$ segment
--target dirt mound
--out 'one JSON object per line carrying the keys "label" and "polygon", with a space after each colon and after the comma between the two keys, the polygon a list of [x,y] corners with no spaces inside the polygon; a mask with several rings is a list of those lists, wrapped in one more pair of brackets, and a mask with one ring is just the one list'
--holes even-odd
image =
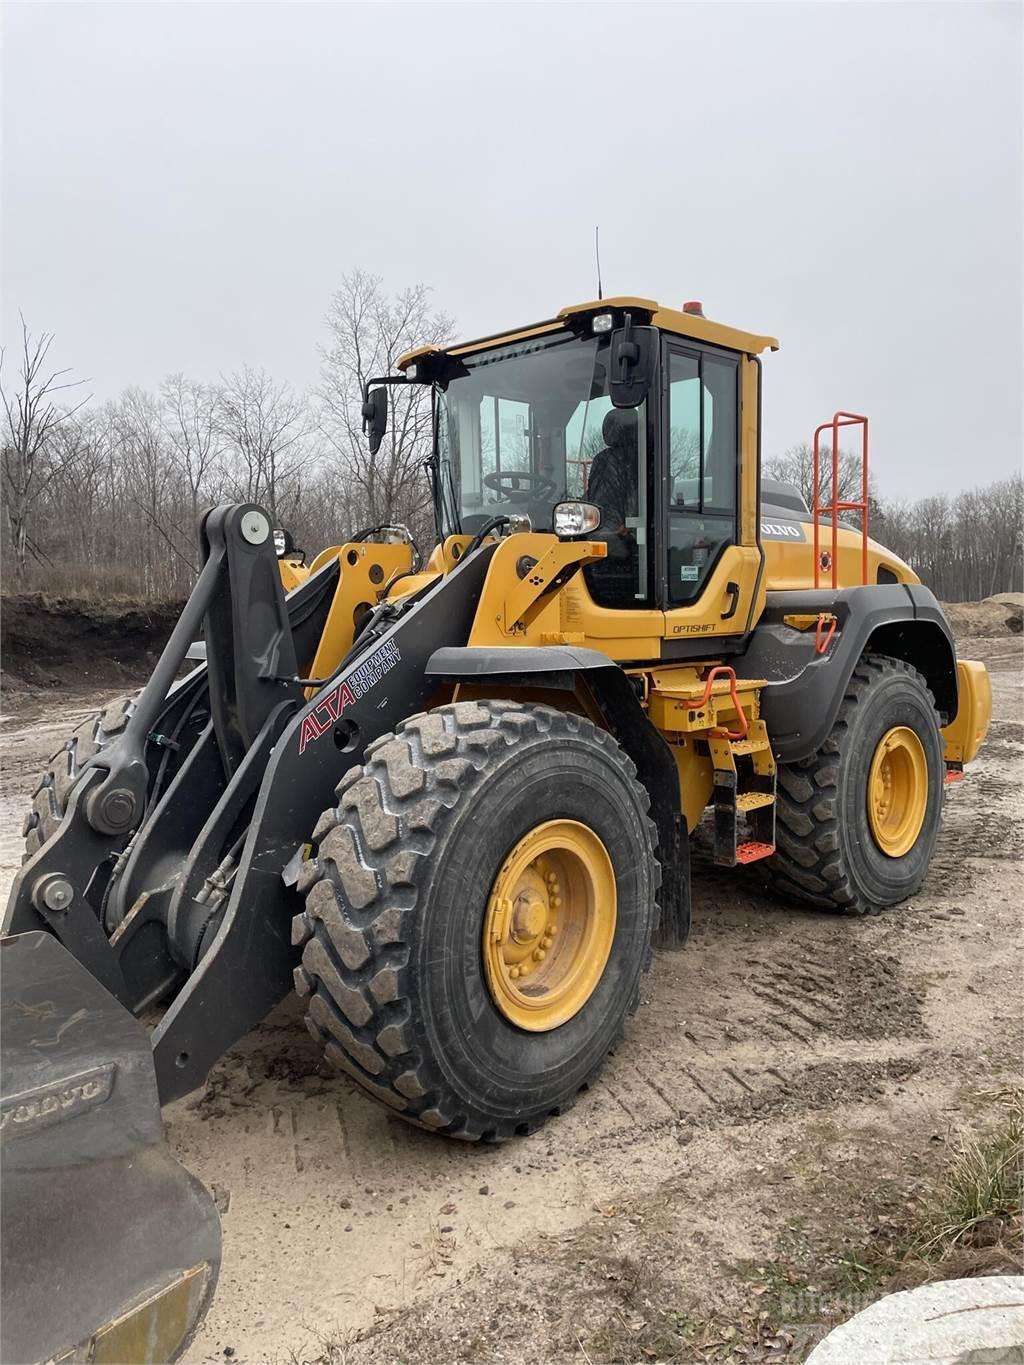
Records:
{"label": "dirt mound", "polygon": [[182,603],[157,604],[120,601],[97,604],[52,597],[41,594],[24,594],[4,597],[0,635],[5,686],[92,686],[141,681],[149,672],[180,613]]}
{"label": "dirt mound", "polygon": [[957,638],[999,637],[1008,634],[1021,634],[1024,629],[1024,609],[1021,605],[993,598],[977,602],[943,603],[943,609]]}

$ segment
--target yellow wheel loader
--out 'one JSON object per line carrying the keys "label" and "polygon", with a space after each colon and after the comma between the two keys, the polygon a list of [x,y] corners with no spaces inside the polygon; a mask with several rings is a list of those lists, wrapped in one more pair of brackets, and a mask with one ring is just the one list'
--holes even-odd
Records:
{"label": "yellow wheel loader", "polygon": [[[380,447],[398,386],[420,385],[433,409],[431,480],[438,543],[422,566],[404,527],[376,526],[304,563],[257,505],[218,506],[202,520],[203,570],[143,692],[75,731],[40,782],[26,826],[27,855],[5,913],[6,999],[31,1020],[49,1004],[72,1042],[78,1027],[61,994],[73,967],[118,1017],[160,1011],[150,1042],[152,1074],[163,1104],[202,1086],[216,1060],[294,988],[327,1058],[398,1116],[452,1138],[496,1141],[527,1133],[571,1105],[622,1035],[654,947],[680,947],[689,925],[689,839],[705,814],[717,864],[757,864],[789,904],[856,916],[899,904],[919,889],[937,839],[946,782],[958,779],[984,737],[991,709],[984,667],[959,659],[940,606],[909,567],[868,537],[867,419],[837,412],[814,441],[863,440],[865,494],[854,503],[830,496],[828,470],[816,471],[813,501],[760,477],[761,358],[776,342],[638,297],[584,302],[547,320],[448,348],[420,350],[365,386],[363,414],[372,451]],[[159,1144],[158,1126],[132,1125],[127,1077],[115,1037],[90,1033],[72,1066],[107,1077],[88,1108],[61,1100],[44,1129],[6,1119],[37,1112],[46,1078],[4,1099],[4,1333],[32,1358],[99,1339],[107,1321],[78,1319],[45,1339],[24,1327],[34,1270],[8,1289],[12,1263],[30,1266],[25,1215],[8,1220],[8,1182],[35,1179],[75,1148],[75,1128],[110,1113],[75,1170],[83,1190],[114,1149]],[[198,1313],[218,1255],[208,1236],[127,1282],[121,1316],[175,1285]],[[26,942],[55,973],[17,973]],[[182,676],[182,666],[201,633],[205,657]]]}

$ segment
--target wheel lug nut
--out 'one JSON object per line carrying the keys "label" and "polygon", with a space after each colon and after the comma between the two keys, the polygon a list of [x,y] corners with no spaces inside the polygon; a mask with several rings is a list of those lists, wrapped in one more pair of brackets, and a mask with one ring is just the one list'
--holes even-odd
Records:
{"label": "wheel lug nut", "polygon": [[542,948],[536,948],[532,955],[535,961],[541,962],[546,956],[546,951]]}
{"label": "wheel lug nut", "polygon": [[552,909],[557,909],[561,903],[560,895],[554,894],[550,898],[550,904]]}
{"label": "wheel lug nut", "polygon": [[545,936],[541,941],[541,948],[545,950],[549,949],[552,944],[552,938],[549,936]]}

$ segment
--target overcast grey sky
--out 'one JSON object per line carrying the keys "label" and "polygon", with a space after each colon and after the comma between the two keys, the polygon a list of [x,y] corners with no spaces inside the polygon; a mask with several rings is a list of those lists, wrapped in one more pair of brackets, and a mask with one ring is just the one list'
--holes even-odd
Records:
{"label": "overcast grey sky", "polygon": [[909,497],[1004,477],[1021,466],[1022,7],[1019,3],[415,4],[7,4],[3,59],[3,266],[5,339],[10,343],[20,307],[33,328],[56,331],[54,358],[88,377],[99,398],[178,370],[209,380],[248,361],[305,388],[316,382],[326,300],[342,274],[359,265],[395,286],[424,281],[467,336],[537,319],[594,295],[593,224],[601,224],[605,293],[638,293],[670,304],[701,297],[709,316],[781,338],[782,350],[765,361],[765,454],[799,442],[838,405],[872,416],[874,466],[883,493]]}

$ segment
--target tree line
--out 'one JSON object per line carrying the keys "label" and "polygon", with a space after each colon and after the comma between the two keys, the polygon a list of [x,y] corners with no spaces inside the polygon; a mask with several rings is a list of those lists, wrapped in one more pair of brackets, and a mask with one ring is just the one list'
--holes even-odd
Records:
{"label": "tree line", "polygon": [[[881,498],[873,477],[868,482],[869,535],[909,564],[942,601],[976,601],[1003,591],[1024,591],[1024,478],[1020,474],[951,496],[933,495],[914,500]],[[765,462],[764,473],[796,486],[809,506],[813,506],[813,452],[809,444],[801,444]],[[862,501],[863,487],[859,452],[840,451],[838,466],[838,496],[840,502]],[[828,506],[831,498],[831,448],[825,447],[821,454],[819,506]],[[859,527],[862,521],[858,513],[844,513],[842,519]]]}
{"label": "tree line", "polygon": [[400,355],[423,345],[442,345],[452,337],[452,320],[431,306],[429,290],[418,285],[389,296],[378,279],[359,270],[346,277],[329,302],[318,386],[299,394],[287,383],[248,365],[211,383],[169,374],[156,392],[130,387],[115,401],[92,403],[84,384],[48,364],[53,334],[33,334],[23,319],[17,356],[4,355],[0,373],[4,425],[0,465],[4,509],[0,542],[6,590],[42,590],[61,595],[114,595],[154,601],[186,596],[198,567],[197,522],[202,509],[222,501],[253,501],[265,505],[275,525],[289,528],[298,544],[314,552],[368,526],[394,521],[408,525],[421,548],[430,551],[432,520],[429,486],[422,466],[430,447],[430,394],[419,385],[389,389],[389,432],[373,457],[362,434],[361,398],[366,379],[393,372]]}
{"label": "tree line", "polygon": [[[432,305],[429,289],[417,285],[389,295],[379,278],[354,270],[328,301],[319,383],[308,394],[247,365],[210,383],[173,373],[154,391],[130,387],[117,400],[94,403],[85,384],[48,363],[53,334],[33,334],[24,320],[16,355],[4,354],[0,366],[3,429],[0,456],[3,502],[0,549],[6,591],[43,590],[55,595],[123,596],[147,602],[185,597],[197,570],[196,525],[201,509],[224,500],[260,502],[310,553],[384,521],[406,524],[424,553],[432,546],[433,520],[424,462],[430,451],[430,399],[422,386],[389,386],[389,429],[378,453],[371,455],[362,432],[362,392],[366,379],[392,372],[400,355],[421,346],[441,346],[454,337],[453,320]],[[970,600],[1022,586],[1024,486],[1020,476],[952,497],[938,496],[905,503],[870,495],[870,533],[909,563],[945,600]],[[799,446],[765,463],[765,474],[795,484],[811,501],[810,447]],[[859,459],[842,452],[838,495],[843,500],[859,497]]]}

